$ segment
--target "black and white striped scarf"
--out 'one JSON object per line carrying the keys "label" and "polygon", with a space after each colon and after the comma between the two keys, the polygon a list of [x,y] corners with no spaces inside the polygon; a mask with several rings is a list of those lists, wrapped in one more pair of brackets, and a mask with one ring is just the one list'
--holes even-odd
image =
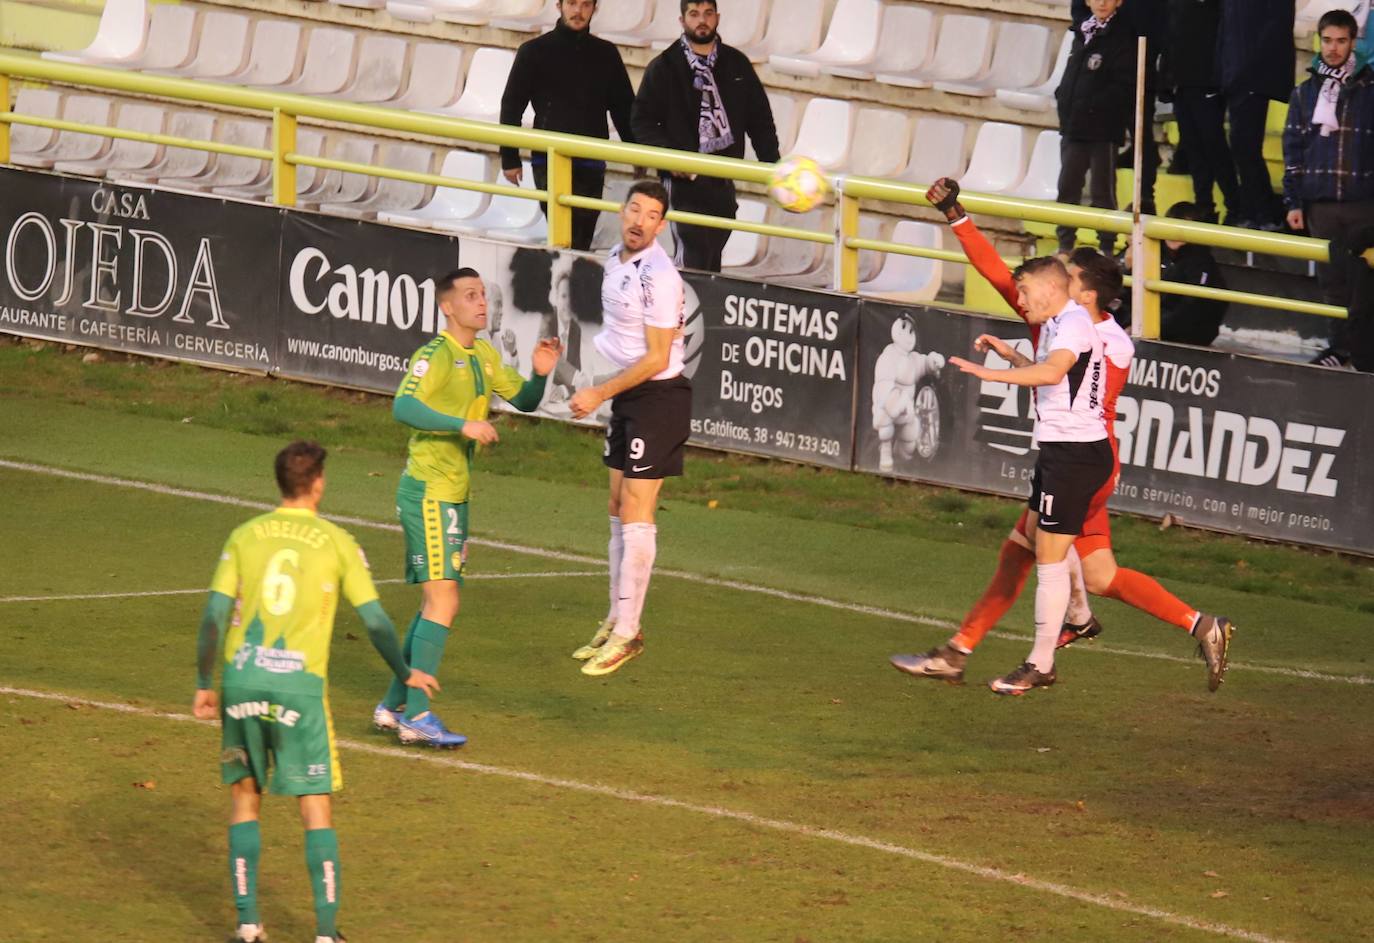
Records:
{"label": "black and white striped scarf", "polygon": [[701,92],[701,106],[698,128],[700,153],[716,153],[727,149],[735,142],[728,118],[713,72],[719,50],[718,40],[706,57],[694,52],[685,34],[680,41],[688,62],[694,73],[693,85]]}

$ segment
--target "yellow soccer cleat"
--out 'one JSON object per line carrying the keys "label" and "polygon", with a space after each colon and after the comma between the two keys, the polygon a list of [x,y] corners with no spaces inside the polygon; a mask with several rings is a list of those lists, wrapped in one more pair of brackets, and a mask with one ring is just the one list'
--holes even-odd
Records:
{"label": "yellow soccer cleat", "polygon": [[582,667],[582,673],[589,676],[599,676],[611,674],[616,671],[627,662],[641,654],[644,648],[642,635],[629,639],[623,639],[617,636],[611,636]]}
{"label": "yellow soccer cleat", "polygon": [[614,620],[607,618],[601,622],[591,641],[575,650],[571,657],[581,661],[585,661],[593,657],[602,647],[610,637],[614,626]]}

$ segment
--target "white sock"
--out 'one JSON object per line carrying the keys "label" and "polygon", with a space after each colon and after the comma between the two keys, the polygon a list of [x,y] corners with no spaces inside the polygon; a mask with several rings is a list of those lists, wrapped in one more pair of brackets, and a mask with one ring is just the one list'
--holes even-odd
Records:
{"label": "white sock", "polygon": [[1081,560],[1075,548],[1071,547],[1065,561],[1069,566],[1071,593],[1066,615],[1066,622],[1079,626],[1086,625],[1092,618],[1092,612],[1085,586]]}
{"label": "white sock", "polygon": [[1068,561],[1061,561],[1053,564],[1037,564],[1037,584],[1035,600],[1035,642],[1028,660],[1042,673],[1047,673],[1053,668],[1055,647],[1068,605],[1071,589]]}
{"label": "white sock", "polygon": [[624,552],[618,582],[618,603],[614,635],[623,638],[632,638],[640,633],[640,620],[656,554],[656,526],[648,523],[632,523],[623,525]]}
{"label": "white sock", "polygon": [[612,622],[616,620],[618,604],[618,588],[624,551],[623,527],[619,516],[609,516],[610,536],[608,544],[609,574],[609,607],[606,619]]}

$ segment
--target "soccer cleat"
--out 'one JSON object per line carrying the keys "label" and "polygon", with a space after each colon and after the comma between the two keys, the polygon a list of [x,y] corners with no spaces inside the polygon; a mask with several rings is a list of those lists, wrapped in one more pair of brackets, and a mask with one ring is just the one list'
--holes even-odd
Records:
{"label": "soccer cleat", "polygon": [[575,650],[571,657],[578,660],[583,661],[593,658],[611,636],[614,625],[614,620],[607,618],[602,621],[590,642]]}
{"label": "soccer cleat", "polygon": [[404,716],[404,707],[394,708],[388,708],[384,703],[380,703],[374,708],[373,725],[378,731],[393,732],[398,730],[400,721]]}
{"label": "soccer cleat", "polygon": [[899,654],[891,656],[890,663],[898,670],[913,676],[944,680],[954,684],[962,682],[968,655],[947,644],[930,650],[923,654]]}
{"label": "soccer cleat", "polygon": [[398,734],[400,742],[404,744],[421,744],[444,749],[453,749],[463,746],[467,741],[466,736],[448,731],[432,710],[410,721],[402,717],[398,719]]}
{"label": "soccer cleat", "polygon": [[230,943],[266,943],[267,937],[261,924],[239,924],[234,934],[230,939]]}
{"label": "soccer cleat", "polygon": [[582,673],[589,676],[601,676],[610,674],[616,671],[627,662],[641,654],[644,648],[642,635],[638,635],[627,640],[613,635],[581,668]]}
{"label": "soccer cleat", "polygon": [[1026,662],[1004,676],[992,680],[989,684],[990,689],[995,693],[1003,695],[1023,695],[1033,688],[1053,685],[1058,680],[1053,666],[1048,673],[1041,673],[1031,662]]}
{"label": "soccer cleat", "polygon": [[1063,648],[1077,641],[1095,639],[1103,630],[1103,626],[1095,616],[1091,616],[1088,622],[1082,625],[1076,625],[1066,622],[1063,625],[1056,644],[1056,648]]}
{"label": "soccer cleat", "polygon": [[1198,654],[1207,664],[1207,681],[1209,691],[1215,692],[1222,683],[1229,664],[1229,646],[1236,627],[1225,617],[1207,615],[1199,615],[1198,623],[1192,633],[1198,642]]}
{"label": "soccer cleat", "polygon": [[346,939],[341,932],[336,931],[333,936],[321,935],[317,935],[315,939],[315,943],[347,943]]}

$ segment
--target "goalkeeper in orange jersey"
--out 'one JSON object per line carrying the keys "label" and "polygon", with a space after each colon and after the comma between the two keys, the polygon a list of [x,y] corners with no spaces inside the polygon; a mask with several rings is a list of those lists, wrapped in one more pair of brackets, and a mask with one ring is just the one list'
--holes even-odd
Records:
{"label": "goalkeeper in orange jersey", "polygon": [[[1104,402],[1108,436],[1114,456],[1113,474],[1092,500],[1086,520],[1069,559],[1074,575],[1074,595],[1057,647],[1099,635],[1104,627],[1092,613],[1083,591],[1119,600],[1192,634],[1206,663],[1208,690],[1217,690],[1226,670],[1234,625],[1225,617],[1206,614],[1183,602],[1147,574],[1118,566],[1112,551],[1107,504],[1119,476],[1120,463],[1114,429],[1115,403],[1128,378],[1134,344],[1104,309],[1121,289],[1121,272],[1115,261],[1092,250],[1079,250],[1069,260],[1071,295],[1090,312],[1106,346],[1108,379]],[[895,668],[914,676],[961,682],[969,655],[1019,597],[1036,557],[1027,533],[1028,510],[1024,510],[1000,549],[996,572],[984,592],[964,618],[958,631],[944,644],[922,654],[898,654],[890,659]],[[926,198],[944,213],[973,267],[994,286],[1020,318],[1026,319],[1026,306],[1015,277],[958,203],[958,182],[943,177],[930,187]],[[1038,343],[1040,328],[1030,325],[1032,344]]]}

